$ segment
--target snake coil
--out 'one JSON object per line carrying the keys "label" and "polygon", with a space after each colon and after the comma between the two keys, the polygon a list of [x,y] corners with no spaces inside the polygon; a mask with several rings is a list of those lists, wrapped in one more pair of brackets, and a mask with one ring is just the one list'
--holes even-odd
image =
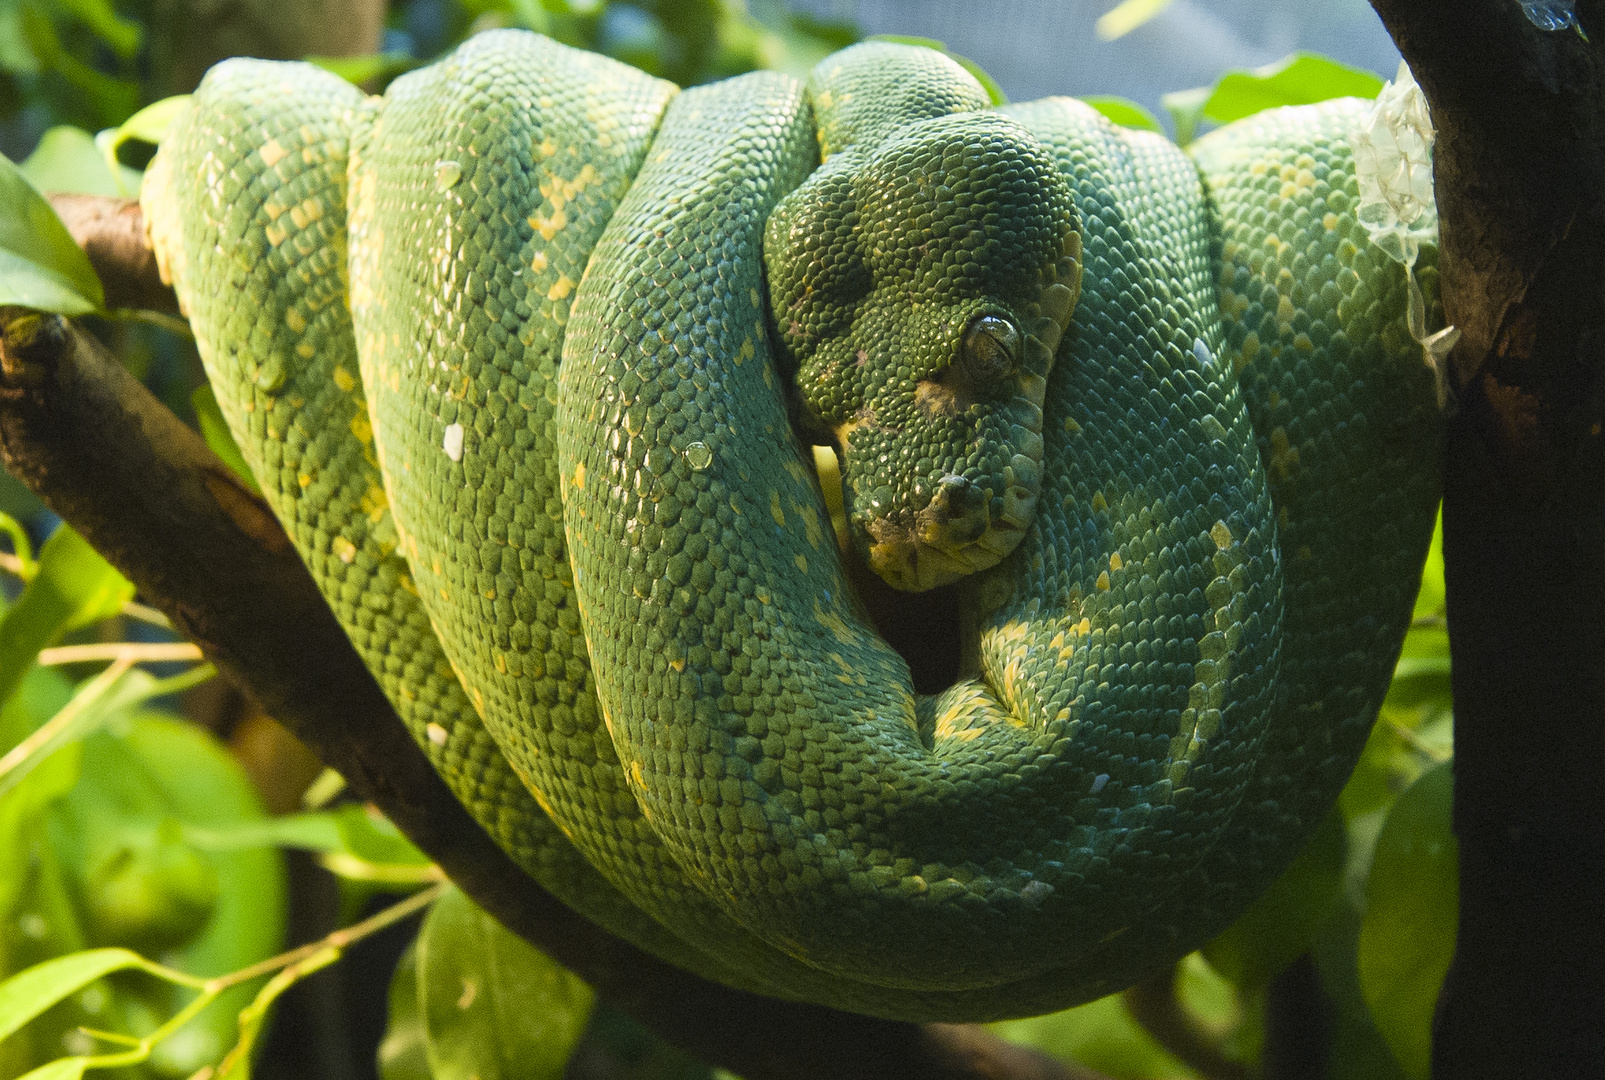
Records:
{"label": "snake coil", "polygon": [[[880,42],[825,58],[806,82],[766,72],[683,91],[611,60],[511,30],[482,34],[373,99],[312,66],[236,60],[215,67],[160,149],[142,196],[155,251],[181,298],[229,425],[272,505],[404,722],[470,811],[534,879],[604,927],[686,968],[745,989],[903,1019],[982,1020],[1044,1012],[1105,994],[1159,969],[1223,929],[1277,875],[1330,808],[1366,738],[1401,643],[1433,519],[1441,438],[1431,376],[1407,330],[1404,273],[1366,243],[1346,136],[1363,106],[1350,100],[1264,113],[1204,137],[1187,153],[1063,97],[994,109],[972,77],[939,52]],[[901,587],[958,589],[966,612],[961,677],[938,695],[916,694],[905,661],[876,635],[852,585],[800,433],[838,452],[854,559]],[[1433,297],[1435,249],[1426,247],[1416,273]]]}

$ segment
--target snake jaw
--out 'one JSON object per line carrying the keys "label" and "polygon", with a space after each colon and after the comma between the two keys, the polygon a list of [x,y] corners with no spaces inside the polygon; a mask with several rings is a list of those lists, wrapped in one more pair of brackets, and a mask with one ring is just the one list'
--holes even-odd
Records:
{"label": "snake jaw", "polygon": [[[871,539],[865,554],[867,565],[886,582],[901,591],[918,592],[944,585],[996,564],[1016,546],[1035,510],[1038,485],[1017,485],[1008,489],[1003,500],[1004,513],[995,521],[989,515],[990,492],[954,473],[943,477],[929,503],[914,516],[911,525],[899,527],[879,518],[861,522]],[[1035,476],[1036,466],[1022,455],[1015,456],[1022,473],[1028,467]]]}

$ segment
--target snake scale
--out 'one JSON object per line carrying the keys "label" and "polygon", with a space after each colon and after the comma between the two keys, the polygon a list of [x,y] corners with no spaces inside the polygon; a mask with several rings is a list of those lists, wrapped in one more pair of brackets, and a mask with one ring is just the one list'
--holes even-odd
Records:
{"label": "snake scale", "polygon": [[[687,90],[525,32],[494,31],[372,97],[311,66],[232,59],[213,70],[162,145],[142,195],[153,245],[187,312],[223,411],[266,495],[399,715],[461,801],[531,877],[608,930],[696,973],[756,992],[910,1020],[984,1020],[1042,1012],[1091,999],[1159,970],[1227,926],[1285,866],[1331,806],[1364,742],[1398,653],[1433,521],[1441,437],[1431,373],[1406,328],[1406,274],[1366,241],[1346,135],[1367,106],[1353,99],[1263,113],[1205,136],[1187,153],[1063,97],[994,109],[974,78],[938,51],[872,42],[827,57],[805,81],[763,72]],[[949,689],[920,695],[847,576],[852,560],[903,588],[959,590],[962,663]],[[852,540],[842,553],[807,443],[836,449]],[[1433,297],[1435,249],[1428,244],[1416,273]]]}

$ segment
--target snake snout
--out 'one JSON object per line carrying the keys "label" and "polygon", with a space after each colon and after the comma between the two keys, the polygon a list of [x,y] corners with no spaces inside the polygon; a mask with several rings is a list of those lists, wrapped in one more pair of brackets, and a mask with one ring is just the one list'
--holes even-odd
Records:
{"label": "snake snout", "polygon": [[928,502],[918,511],[898,519],[874,515],[877,500],[871,499],[871,508],[854,515],[866,562],[876,574],[895,588],[913,593],[935,588],[994,565],[1016,547],[1034,513],[1038,485],[1036,464],[1018,454],[1013,465],[1004,471],[1005,494],[998,498],[993,488],[952,472],[940,477]]}
{"label": "snake snout", "polygon": [[920,517],[924,519],[921,530],[934,544],[940,536],[949,536],[963,543],[974,542],[985,530],[987,522],[985,492],[963,476],[949,474],[940,479],[936,492]]}

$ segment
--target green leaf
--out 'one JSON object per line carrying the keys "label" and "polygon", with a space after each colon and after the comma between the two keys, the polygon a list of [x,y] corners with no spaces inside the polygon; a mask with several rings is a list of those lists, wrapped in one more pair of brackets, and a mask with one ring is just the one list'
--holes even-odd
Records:
{"label": "green leaf", "polygon": [[1009,1042],[1030,1047],[1062,1061],[1072,1061],[1116,1077],[1185,1077],[1194,1075],[1166,1051],[1132,1018],[1119,995],[1111,995],[1072,1009],[1040,1017],[994,1023],[987,1027]]}
{"label": "green leaf", "polygon": [[14,2],[0,3],[0,69],[13,74],[36,75],[41,69],[41,63],[24,29],[22,5]]}
{"label": "green leaf", "polygon": [[416,940],[406,948],[397,964],[390,984],[387,1029],[377,1051],[377,1062],[381,1080],[434,1080],[429,1069],[424,1026],[418,1000],[417,945]]}
{"label": "green leaf", "polygon": [[[190,826],[220,828],[268,820],[256,788],[229,750],[205,730],[174,717],[144,712],[116,732],[119,754],[86,754],[86,775],[109,782],[113,775],[139,774],[160,794],[160,812]],[[199,935],[167,959],[175,967],[196,976],[213,977],[244,968],[276,954],[283,947],[287,904],[284,861],[276,849],[207,852],[216,869],[219,892],[210,918]],[[162,1075],[183,1077],[219,1060],[238,1036],[238,1012],[250,1002],[258,984],[232,987],[174,1035],[154,1048],[151,1063]],[[181,987],[161,987],[160,1012],[171,1014],[190,997]]]}
{"label": "green leaf", "polygon": [[1394,803],[1378,838],[1366,890],[1366,908],[1359,935],[1358,966],[1361,989],[1375,1023],[1409,1077],[1426,1078],[1429,1072],[1431,1022],[1438,994],[1453,955],[1458,913],[1457,844],[1451,829],[1453,782],[1451,763],[1445,762],[1422,774]]}
{"label": "green leaf", "polygon": [[375,80],[387,81],[419,66],[421,61],[404,52],[389,52],[346,57],[318,56],[307,57],[307,61],[316,65],[353,84],[361,86]]}
{"label": "green leaf", "polygon": [[998,83],[980,65],[966,57],[952,52],[948,52],[949,57],[958,63],[976,79],[987,93],[993,107],[1008,104],[1008,98]]}
{"label": "green leaf", "polygon": [[1162,133],[1162,129],[1157,119],[1147,110],[1137,103],[1122,96],[1095,96],[1081,97],[1081,100],[1092,107],[1112,122],[1125,127]]}
{"label": "green leaf", "polygon": [[21,4],[17,6],[21,32],[40,68],[51,70],[82,91],[89,105],[103,124],[115,124],[138,108],[139,86],[135,82],[109,76],[72,53],[64,46],[54,24],[46,14],[33,4]]}
{"label": "green leaf", "polygon": [[1440,506],[1432,539],[1422,573],[1420,586],[1412,616],[1417,619],[1442,614],[1445,604],[1444,565],[1443,560],[1443,534],[1442,515]]}
{"label": "green leaf", "polygon": [[1407,1080],[1387,1044],[1374,1025],[1360,989],[1356,964],[1357,943],[1361,920],[1360,912],[1346,897],[1335,916],[1322,930],[1314,953],[1323,988],[1332,1004],[1332,1034],[1327,1080]]}
{"label": "green leaf", "polygon": [[1229,71],[1211,87],[1198,87],[1165,94],[1160,100],[1174,121],[1177,143],[1184,147],[1195,139],[1202,120],[1224,124],[1273,107],[1308,104],[1344,96],[1375,98],[1384,82],[1371,72],[1347,66],[1315,53],[1299,52],[1259,69]]}
{"label": "green leaf", "polygon": [[191,402],[196,414],[201,433],[209,448],[238,476],[245,482],[252,491],[260,495],[261,489],[245,460],[237,442],[233,438],[221,411],[211,384],[203,384],[192,393]]}
{"label": "green leaf", "polygon": [[93,136],[81,129],[67,125],[59,125],[48,130],[20,168],[27,179],[40,191],[76,193],[115,197],[125,196],[129,190],[136,190],[140,174],[135,170],[120,166],[121,175],[110,172]]}
{"label": "green leaf", "polygon": [[122,608],[135,594],[135,587],[114,568],[78,532],[65,525],[55,531],[42,547],[39,559],[39,572],[29,586],[43,581],[55,595],[65,616],[63,630],[68,631],[90,625],[119,614]]}
{"label": "green leaf", "polygon": [[185,838],[198,847],[213,851],[241,851],[273,845],[320,852],[327,857],[320,864],[342,877],[355,881],[409,885],[438,879],[429,859],[375,810],[361,804],[349,803],[330,811],[289,815],[257,821],[242,822],[223,828],[186,827]]}
{"label": "green leaf", "polygon": [[[28,580],[38,571],[33,555],[31,541],[25,527],[11,514],[0,510],[0,534],[11,541],[12,551],[19,564],[13,572],[24,581]],[[0,602],[0,611],[4,610],[5,604]]]}
{"label": "green leaf", "polygon": [[1418,626],[1414,627],[1407,632],[1401,654],[1404,658],[1423,657],[1449,657],[1448,634],[1446,624],[1440,623],[1436,625]]}
{"label": "green leaf", "polygon": [[73,696],[75,688],[58,667],[34,667],[24,676],[18,689],[0,710],[0,752],[8,752],[67,704]]}
{"label": "green leaf", "polygon": [[59,749],[45,758],[0,798],[0,922],[9,924],[27,878],[35,848],[31,838],[36,837],[42,814],[50,805],[73,789],[81,776],[82,744],[73,743]]}
{"label": "green leaf", "polygon": [[28,1072],[20,1080],[78,1080],[90,1063],[90,1059],[82,1056],[55,1060]]}
{"label": "green leaf", "polygon": [[949,52],[946,44],[939,40],[926,37],[910,35],[888,35],[873,35],[864,40],[874,42],[886,42],[926,48],[945,53]]}
{"label": "green leaf", "polygon": [[72,316],[91,313],[102,308],[105,297],[100,282],[82,249],[78,246],[52,208],[12,161],[0,154],[0,305],[15,305]]}
{"label": "green leaf", "polygon": [[138,51],[142,37],[142,30],[137,22],[119,17],[109,0],[52,0],[53,6],[74,16],[90,28],[123,59],[132,59]]}
{"label": "green leaf", "polygon": [[593,995],[586,983],[504,928],[452,888],[434,904],[417,940],[417,997],[424,1021],[429,1068],[435,1080],[558,1080],[590,1014]]}
{"label": "green leaf", "polygon": [[1117,5],[1098,19],[1094,28],[1098,37],[1105,41],[1116,40],[1152,19],[1169,6],[1172,0],[1122,0]]}
{"label": "green leaf", "polygon": [[1223,1034],[1241,1028],[1244,1020],[1243,998],[1231,982],[1224,978],[1207,960],[1202,952],[1193,952],[1177,963],[1175,987],[1177,999],[1191,1016],[1205,1029]]}
{"label": "green leaf", "polygon": [[0,983],[0,1040],[4,1039],[52,1006],[96,980],[112,972],[132,968],[149,969],[149,963],[128,949],[107,948],[74,953],[35,965]]}
{"label": "green leaf", "polygon": [[370,863],[423,865],[429,863],[429,858],[416,848],[391,822],[375,809],[362,804],[348,803],[340,806],[334,812],[347,853]]}
{"label": "green leaf", "polygon": [[33,668],[29,670],[16,691],[0,710],[0,754],[7,754],[51,717],[66,707],[67,701],[71,701],[75,688],[71,681],[61,674],[61,668]]}
{"label": "green leaf", "polygon": [[1451,707],[1451,690],[1450,683],[1451,665],[1449,656],[1404,656],[1398,661],[1386,700],[1388,707],[1398,710],[1417,710],[1426,705],[1434,705],[1446,709]]}
{"label": "green leaf", "polygon": [[41,548],[37,575],[29,581],[17,603],[0,618],[0,701],[10,698],[39,651],[65,632],[116,615],[134,594],[134,587],[69,526],[63,524]]}
{"label": "green leaf", "polygon": [[428,858],[405,838],[388,819],[364,804],[345,803],[332,810],[237,821],[226,826],[186,829],[186,835],[199,846],[212,850],[237,850],[274,845],[321,852],[339,852],[375,863],[428,864]]}
{"label": "green leaf", "polygon": [[13,789],[60,747],[85,737],[99,728],[118,712],[133,706],[161,691],[163,685],[146,672],[136,669],[114,673],[108,669],[78,687],[71,700],[27,741],[8,752],[0,769],[0,796]]}
{"label": "green leaf", "polygon": [[1317,54],[1301,52],[1270,65],[1249,71],[1232,71],[1218,81],[1203,107],[1203,115],[1219,123],[1226,123],[1273,107],[1308,104],[1345,96],[1375,98],[1382,88],[1383,80],[1369,72],[1347,66]]}
{"label": "green leaf", "polygon": [[1346,837],[1341,816],[1334,808],[1287,870],[1234,924],[1203,948],[1204,956],[1221,975],[1247,994],[1264,988],[1275,975],[1312,948],[1318,934],[1333,913],[1341,897],[1346,849]]}
{"label": "green leaf", "polygon": [[167,129],[189,107],[190,95],[176,95],[155,102],[139,110],[118,126],[100,131],[94,138],[97,149],[111,174],[118,178],[122,186],[117,194],[127,197],[138,195],[143,178],[142,172],[122,166],[118,156],[120,148],[130,140],[159,145]]}
{"label": "green leaf", "polygon": [[[266,814],[249,778],[228,750],[202,728],[164,714],[145,711],[121,718],[70,748],[83,750],[83,776],[77,788],[49,809],[46,825],[53,852],[62,864],[70,910],[90,915],[105,899],[86,895],[86,887],[95,889],[106,854],[157,840],[170,856],[182,856],[187,838],[178,823],[229,825],[238,819],[261,818]],[[215,887],[204,922],[162,958],[172,967],[196,980],[225,974],[269,958],[282,948],[285,912],[284,868],[278,851],[263,850],[192,853],[215,870]],[[155,1076],[184,1077],[218,1061],[239,1036],[238,1013],[250,1003],[262,981],[228,988],[152,1049],[148,1068]],[[142,1035],[191,1002],[195,994],[187,983],[139,979],[108,983],[111,1011],[89,1015],[70,1006],[36,1022],[36,1045],[55,1045],[59,1034],[82,1022]],[[173,894],[173,880],[148,882],[152,895]],[[36,905],[54,931],[62,918]],[[171,869],[155,866],[157,878]],[[130,941],[104,941],[108,945],[127,945]]]}
{"label": "green leaf", "polygon": [[134,113],[116,129],[118,143],[134,140],[159,146],[168,128],[190,107],[191,95],[184,94],[172,96],[158,100]]}
{"label": "green leaf", "polygon": [[1175,140],[1179,146],[1185,147],[1196,138],[1198,126],[1203,118],[1204,108],[1211,94],[1211,88],[1202,87],[1168,93],[1161,97],[1161,104],[1171,116],[1175,131]]}
{"label": "green leaf", "polygon": [[212,851],[230,851],[272,846],[279,846],[318,852],[344,851],[346,847],[339,822],[333,813],[306,813],[254,820],[245,820],[222,826],[185,828],[185,837],[197,846]]}

